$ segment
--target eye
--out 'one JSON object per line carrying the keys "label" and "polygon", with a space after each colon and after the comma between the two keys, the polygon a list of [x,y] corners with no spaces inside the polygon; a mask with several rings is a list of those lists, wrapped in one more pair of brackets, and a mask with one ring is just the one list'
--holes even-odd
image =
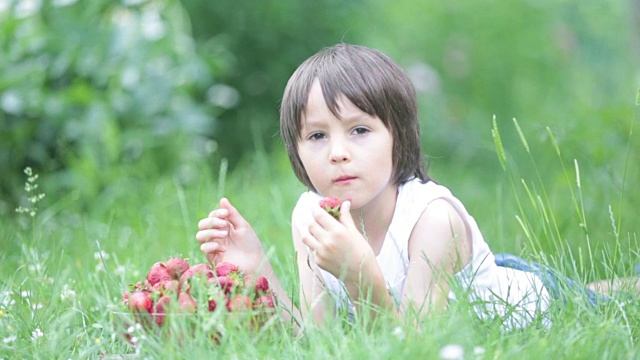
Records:
{"label": "eye", "polygon": [[354,134],[359,135],[365,134],[369,132],[370,132],[370,130],[364,127],[356,127],[353,131]]}
{"label": "eye", "polygon": [[310,140],[320,140],[325,138],[325,134],[318,132],[314,133],[310,134],[307,139]]}

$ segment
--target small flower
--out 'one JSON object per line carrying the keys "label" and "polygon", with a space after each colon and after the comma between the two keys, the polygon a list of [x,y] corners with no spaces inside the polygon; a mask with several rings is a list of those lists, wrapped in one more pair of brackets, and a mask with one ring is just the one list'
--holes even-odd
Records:
{"label": "small flower", "polygon": [[110,255],[106,252],[104,250],[100,250],[102,251],[96,252],[94,254],[94,258],[95,260],[99,260],[103,259],[106,260],[110,258]]}
{"label": "small flower", "polygon": [[61,300],[64,301],[68,299],[74,299],[76,295],[75,291],[71,289],[70,288],[66,283],[63,287],[63,288],[60,295]]}
{"label": "small flower", "polygon": [[4,313],[1,309],[0,311],[0,317],[3,317],[4,315]]}
{"label": "small flower", "polygon": [[114,271],[114,272],[116,275],[120,275],[125,274],[126,270],[126,267],[122,265],[118,265]]}
{"label": "small flower", "polygon": [[457,344],[449,344],[440,349],[439,355],[440,359],[445,360],[460,360],[464,359],[464,350],[462,346]]}
{"label": "small flower", "polygon": [[40,328],[36,328],[32,333],[32,339],[35,340],[43,336],[44,336],[44,334]]}
{"label": "small flower", "polygon": [[484,355],[486,351],[485,348],[484,348],[480,346],[475,346],[473,350],[473,353],[475,357],[480,357]]}
{"label": "small flower", "polygon": [[31,292],[27,290],[23,290],[25,291],[21,291],[20,296],[23,298],[29,298],[31,296]]}
{"label": "small flower", "polygon": [[95,340],[95,344],[100,344],[101,342],[101,338],[96,338]]}
{"label": "small flower", "polygon": [[33,303],[31,306],[33,310],[41,309],[44,306],[40,303]]}
{"label": "small flower", "polygon": [[15,341],[17,338],[17,336],[16,335],[12,335],[7,337],[6,336],[3,340],[4,345],[5,344],[9,344],[15,342]]}
{"label": "small flower", "polygon": [[392,333],[396,338],[400,340],[404,340],[405,336],[404,332],[402,328],[398,326],[399,327],[394,328],[393,332]]}

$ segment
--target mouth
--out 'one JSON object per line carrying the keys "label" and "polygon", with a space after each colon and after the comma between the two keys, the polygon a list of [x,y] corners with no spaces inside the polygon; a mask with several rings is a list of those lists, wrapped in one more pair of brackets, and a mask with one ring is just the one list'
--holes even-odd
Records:
{"label": "mouth", "polygon": [[342,175],[332,180],[333,183],[336,184],[346,184],[350,183],[356,179],[358,178],[354,176],[344,175]]}

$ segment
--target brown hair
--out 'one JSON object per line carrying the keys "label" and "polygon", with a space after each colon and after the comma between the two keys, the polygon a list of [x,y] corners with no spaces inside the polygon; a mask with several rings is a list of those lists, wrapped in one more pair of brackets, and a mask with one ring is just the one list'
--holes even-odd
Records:
{"label": "brown hair", "polygon": [[423,182],[429,181],[423,161],[420,144],[420,133],[415,90],[411,82],[402,69],[385,54],[377,50],[361,46],[346,44],[339,44],[320,51],[302,63],[290,78],[284,92],[280,113],[280,131],[294,171],[299,180],[310,189],[315,190],[299,157],[297,147],[301,137],[301,123],[312,83],[317,79],[320,84],[325,101],[331,112],[338,118],[338,98],[343,95],[363,112],[378,117],[391,132],[393,140],[392,160],[394,181],[398,185],[416,177]]}

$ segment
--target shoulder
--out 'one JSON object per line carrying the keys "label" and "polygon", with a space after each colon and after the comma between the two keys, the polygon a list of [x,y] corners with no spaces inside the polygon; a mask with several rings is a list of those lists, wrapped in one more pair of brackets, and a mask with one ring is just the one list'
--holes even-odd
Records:
{"label": "shoulder", "polygon": [[449,267],[452,271],[460,268],[471,260],[471,232],[466,219],[466,212],[458,206],[452,199],[445,197],[439,197],[429,201],[414,227],[409,240],[409,258],[425,257],[434,263],[440,263],[453,264],[454,258],[462,263]]}

